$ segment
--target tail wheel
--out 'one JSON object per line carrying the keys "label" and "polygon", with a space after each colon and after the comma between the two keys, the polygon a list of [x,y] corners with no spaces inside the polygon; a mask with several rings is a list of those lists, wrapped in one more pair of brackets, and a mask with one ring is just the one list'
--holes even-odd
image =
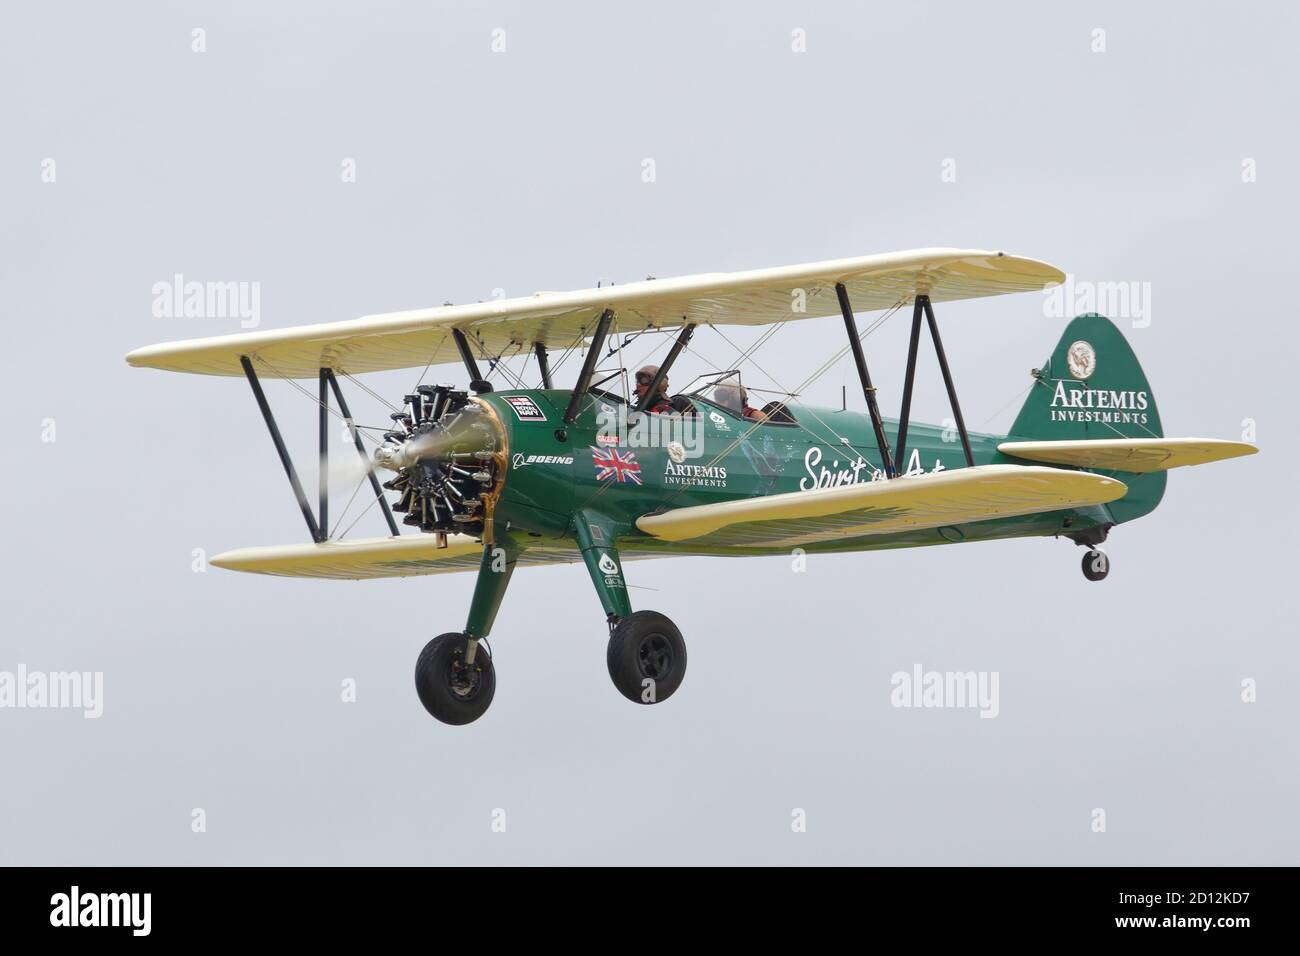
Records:
{"label": "tail wheel", "polygon": [[632,702],[652,705],[665,700],[675,692],[684,678],[687,662],[686,646],[679,630],[666,616],[654,611],[639,611],[631,614],[614,628],[607,648],[607,665],[612,680],[619,691]]}
{"label": "tail wheel", "polygon": [[1090,549],[1085,554],[1082,561],[1082,570],[1085,577],[1090,581],[1102,581],[1109,575],[1109,559],[1105,552],[1095,549]]}
{"label": "tail wheel", "polygon": [[485,646],[478,644],[472,664],[466,662],[468,638],[466,634],[453,632],[440,635],[429,642],[419,656],[415,670],[416,691],[422,704],[431,715],[443,723],[454,725],[468,724],[481,717],[492,701],[495,689],[495,676],[493,662]]}

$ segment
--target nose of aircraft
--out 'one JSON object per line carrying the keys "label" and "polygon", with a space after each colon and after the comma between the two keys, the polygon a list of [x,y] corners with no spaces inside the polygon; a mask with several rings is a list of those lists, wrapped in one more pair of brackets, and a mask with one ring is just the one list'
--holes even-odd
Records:
{"label": "nose of aircraft", "polygon": [[505,477],[506,439],[498,416],[484,401],[460,393],[446,392],[446,401],[425,403],[414,396],[410,414],[400,413],[394,417],[401,429],[387,433],[385,443],[374,452],[375,466],[397,473],[383,486],[402,495],[392,510],[406,513],[405,523],[427,531],[480,532],[489,501],[499,493]]}

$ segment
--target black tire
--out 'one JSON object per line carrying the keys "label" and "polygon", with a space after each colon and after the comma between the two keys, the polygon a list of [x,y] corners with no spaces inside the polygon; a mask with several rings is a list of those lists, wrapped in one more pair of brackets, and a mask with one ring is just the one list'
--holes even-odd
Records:
{"label": "black tire", "polygon": [[462,725],[470,723],[482,716],[492,701],[495,689],[495,676],[493,663],[485,645],[478,643],[473,664],[467,668],[464,664],[467,640],[466,634],[453,632],[440,635],[429,642],[419,656],[415,669],[416,690],[422,705],[437,720],[450,725]]}
{"label": "black tire", "polygon": [[1092,549],[1085,553],[1082,562],[1082,570],[1085,577],[1090,581],[1101,581],[1107,577],[1110,569],[1108,556],[1100,550]]}
{"label": "black tire", "polygon": [[654,611],[639,611],[631,614],[616,626],[610,638],[607,651],[607,664],[610,676],[620,693],[634,703],[653,704],[666,700],[678,689],[685,675],[687,662],[686,646],[679,630],[666,616]]}

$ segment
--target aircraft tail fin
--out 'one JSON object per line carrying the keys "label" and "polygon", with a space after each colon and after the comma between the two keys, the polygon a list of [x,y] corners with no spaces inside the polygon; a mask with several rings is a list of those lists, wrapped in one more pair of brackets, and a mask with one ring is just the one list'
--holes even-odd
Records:
{"label": "aircraft tail fin", "polygon": [[[1008,443],[1136,439],[1152,440],[1164,437],[1155,397],[1137,358],[1115,323],[1097,313],[1078,316],[1069,323],[1045,364],[1035,372],[1035,383],[1008,435]],[[1125,473],[1120,477],[1130,487],[1127,495],[1107,505],[1118,524],[1147,514],[1159,504],[1166,484],[1164,470],[1137,475]]]}
{"label": "aircraft tail fin", "polygon": [[1115,324],[1101,315],[1086,314],[1071,320],[1045,364],[1037,372],[1035,385],[1011,429],[1011,438],[1028,440],[1149,439],[1164,437],[1154,397],[1137,357]]}

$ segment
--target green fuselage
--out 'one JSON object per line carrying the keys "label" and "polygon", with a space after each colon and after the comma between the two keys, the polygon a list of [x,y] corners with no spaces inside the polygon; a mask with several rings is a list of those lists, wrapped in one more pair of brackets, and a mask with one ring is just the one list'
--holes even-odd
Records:
{"label": "green fuselage", "polygon": [[[609,413],[625,407],[620,399],[594,392],[585,397],[575,421],[565,429],[562,418],[572,393],[562,390],[494,392],[479,396],[495,408],[507,432],[510,458],[495,523],[526,548],[530,539],[574,539],[583,516],[598,518],[624,556],[650,553],[743,555],[785,553],[781,548],[702,547],[689,541],[672,543],[656,539],[637,529],[636,518],[657,511],[869,481],[883,476],[881,458],[869,416],[862,412],[791,406],[799,424],[755,423],[698,398],[696,422],[646,414],[628,416],[629,431],[612,445]],[[806,552],[845,551],[918,546],[1011,537],[1074,534],[1114,521],[1103,508],[1094,507],[890,534],[844,538],[806,545]],[[912,422],[907,431],[907,447],[897,472],[916,474],[967,467],[957,430]],[[1003,437],[972,433],[969,438],[975,465],[1016,461],[996,450]],[[885,419],[886,435],[892,449],[897,442],[897,421]]]}

